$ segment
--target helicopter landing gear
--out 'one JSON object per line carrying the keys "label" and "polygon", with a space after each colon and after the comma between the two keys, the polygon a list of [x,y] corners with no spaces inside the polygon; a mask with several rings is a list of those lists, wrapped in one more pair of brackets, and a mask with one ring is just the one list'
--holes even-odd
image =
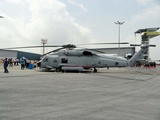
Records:
{"label": "helicopter landing gear", "polygon": [[56,67],[56,72],[61,72],[61,68],[59,66],[57,69]]}
{"label": "helicopter landing gear", "polygon": [[52,68],[47,68],[48,71],[52,70],[50,69]]}
{"label": "helicopter landing gear", "polygon": [[97,69],[95,67],[93,71],[96,73],[97,71]]}

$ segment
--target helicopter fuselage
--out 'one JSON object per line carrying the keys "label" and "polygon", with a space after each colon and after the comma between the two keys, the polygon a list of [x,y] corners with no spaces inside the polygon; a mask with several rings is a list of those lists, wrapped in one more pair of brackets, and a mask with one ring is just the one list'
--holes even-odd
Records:
{"label": "helicopter fuselage", "polygon": [[114,67],[124,67],[128,65],[128,60],[120,56],[114,55],[110,56],[106,54],[94,54],[88,51],[76,51],[70,50],[72,51],[65,51],[48,55],[47,55],[40,61],[39,62],[41,63],[40,67],[43,68],[51,69],[54,68],[58,71],[63,70],[82,70],[94,68],[95,73],[96,72],[96,68],[102,68],[107,67],[105,68]]}

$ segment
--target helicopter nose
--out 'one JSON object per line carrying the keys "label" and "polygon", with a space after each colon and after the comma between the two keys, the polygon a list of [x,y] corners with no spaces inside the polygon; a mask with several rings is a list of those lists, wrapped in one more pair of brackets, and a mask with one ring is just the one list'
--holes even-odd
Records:
{"label": "helicopter nose", "polygon": [[37,67],[41,67],[41,61],[38,61],[37,63]]}

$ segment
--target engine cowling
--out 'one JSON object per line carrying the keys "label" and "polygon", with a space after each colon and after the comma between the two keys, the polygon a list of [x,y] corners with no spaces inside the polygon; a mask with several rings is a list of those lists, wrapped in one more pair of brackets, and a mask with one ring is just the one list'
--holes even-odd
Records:
{"label": "engine cowling", "polygon": [[82,56],[83,54],[83,52],[81,51],[66,51],[64,54],[68,56]]}
{"label": "engine cowling", "polygon": [[93,54],[91,52],[87,51],[75,51],[69,50],[71,51],[65,51],[64,54],[68,56],[92,56]]}

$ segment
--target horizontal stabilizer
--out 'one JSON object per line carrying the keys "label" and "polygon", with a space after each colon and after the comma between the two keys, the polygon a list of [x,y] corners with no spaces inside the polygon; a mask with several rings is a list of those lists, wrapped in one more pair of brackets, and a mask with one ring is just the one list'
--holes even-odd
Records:
{"label": "horizontal stabilizer", "polygon": [[148,61],[144,59],[137,59],[137,60],[141,65],[148,64]]}
{"label": "horizontal stabilizer", "polygon": [[[130,44],[130,46],[145,46],[143,45],[147,46],[147,44]],[[156,47],[156,45],[148,45],[148,47]]]}

